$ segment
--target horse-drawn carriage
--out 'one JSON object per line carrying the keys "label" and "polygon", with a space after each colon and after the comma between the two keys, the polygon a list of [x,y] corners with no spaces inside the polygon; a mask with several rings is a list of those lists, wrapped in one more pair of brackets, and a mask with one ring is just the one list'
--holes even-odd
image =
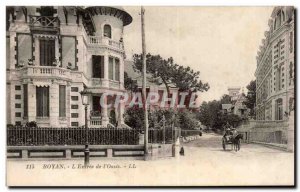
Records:
{"label": "horse-drawn carriage", "polygon": [[226,145],[231,145],[231,149],[234,149],[236,151],[240,150],[240,139],[244,138],[243,137],[243,135],[239,134],[238,133],[236,129],[232,128],[227,128],[224,135],[223,134],[222,143],[223,150],[226,150]]}

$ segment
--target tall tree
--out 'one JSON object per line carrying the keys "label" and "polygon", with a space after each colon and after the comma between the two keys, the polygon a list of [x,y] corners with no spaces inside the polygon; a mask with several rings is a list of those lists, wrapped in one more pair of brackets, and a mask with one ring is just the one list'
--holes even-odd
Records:
{"label": "tall tree", "polygon": [[222,104],[230,104],[231,102],[231,97],[227,94],[225,94],[221,97],[220,102]]}
{"label": "tall tree", "polygon": [[[200,72],[196,70],[196,72],[189,67],[184,67],[174,63],[173,58],[171,57],[167,59],[163,59],[160,55],[155,55],[147,54],[146,57],[147,68],[146,70],[150,77],[150,81],[155,83],[159,85],[164,84],[169,95],[170,93],[170,86],[173,85],[177,87],[181,91],[190,91],[194,92],[199,91],[203,92],[204,91],[208,91],[209,87],[208,83],[203,83],[200,79]],[[140,72],[142,71],[142,55],[135,54],[133,57],[134,63],[134,70]]]}
{"label": "tall tree", "polygon": [[248,92],[246,96],[246,101],[244,101],[244,103],[247,107],[248,108],[250,109],[250,116],[252,116],[255,120],[255,111],[256,95],[256,80],[252,80],[246,87],[248,90]]}

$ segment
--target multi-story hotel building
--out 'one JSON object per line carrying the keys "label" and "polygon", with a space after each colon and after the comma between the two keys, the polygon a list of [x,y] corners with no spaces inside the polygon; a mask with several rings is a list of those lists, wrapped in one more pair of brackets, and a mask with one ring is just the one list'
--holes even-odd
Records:
{"label": "multi-story hotel building", "polygon": [[290,113],[294,100],[294,85],[295,75],[294,71],[295,61],[294,51],[295,53],[294,30],[294,7],[275,7],[268,23],[269,25],[269,30],[265,32],[265,37],[262,41],[257,57],[257,68],[255,73],[256,79],[256,116],[257,120],[284,120]]}
{"label": "multi-story hotel building", "polygon": [[[113,7],[95,6],[91,7],[53,6],[35,7],[31,6],[7,7],[6,59],[7,85],[7,124],[24,124],[31,121],[36,121],[39,127],[76,127],[84,125],[84,108],[82,104],[80,92],[85,89],[91,93],[88,109],[89,113],[89,123],[91,127],[99,127],[108,125],[110,117],[114,117],[120,125],[124,124],[123,116],[124,106],[119,106],[115,108],[102,108],[99,104],[100,96],[104,93],[110,93],[114,95],[124,92],[124,63],[125,55],[123,41],[123,27],[132,22],[132,17],[120,7]],[[107,103],[113,102],[115,96],[107,96],[103,101]]]}

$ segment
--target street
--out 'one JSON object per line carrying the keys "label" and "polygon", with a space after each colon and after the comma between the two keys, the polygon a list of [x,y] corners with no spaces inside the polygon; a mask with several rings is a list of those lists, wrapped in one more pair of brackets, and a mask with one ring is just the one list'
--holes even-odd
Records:
{"label": "street", "polygon": [[[292,185],[294,181],[294,154],[253,144],[246,144],[242,143],[240,151],[236,152],[231,150],[223,151],[221,144],[221,136],[213,134],[204,134],[200,139],[184,144],[185,155],[178,158],[171,158],[149,161],[126,159],[127,160],[92,159],[91,164],[94,168],[87,169],[77,168],[79,164],[83,164],[83,159],[77,160],[59,160],[45,161],[41,160],[33,161],[25,161],[11,160],[7,161],[7,166],[10,171],[7,174],[7,180],[8,184],[23,185],[107,185],[117,186],[132,185],[149,185],[153,186],[160,185],[184,185],[188,186],[194,184],[208,186],[212,185],[216,186],[241,185]],[[34,169],[26,169],[26,166],[34,161]],[[53,165],[45,169],[45,163]],[[59,163],[63,168],[59,167]]]}

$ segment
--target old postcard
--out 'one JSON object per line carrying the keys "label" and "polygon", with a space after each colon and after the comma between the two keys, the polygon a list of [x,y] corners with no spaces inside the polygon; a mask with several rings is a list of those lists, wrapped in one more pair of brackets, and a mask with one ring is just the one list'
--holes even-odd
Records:
{"label": "old postcard", "polygon": [[6,6],[6,168],[7,186],[286,186],[295,186],[295,117],[295,10],[292,6],[261,7],[141,6],[128,6],[120,7],[103,5],[79,6]]}

